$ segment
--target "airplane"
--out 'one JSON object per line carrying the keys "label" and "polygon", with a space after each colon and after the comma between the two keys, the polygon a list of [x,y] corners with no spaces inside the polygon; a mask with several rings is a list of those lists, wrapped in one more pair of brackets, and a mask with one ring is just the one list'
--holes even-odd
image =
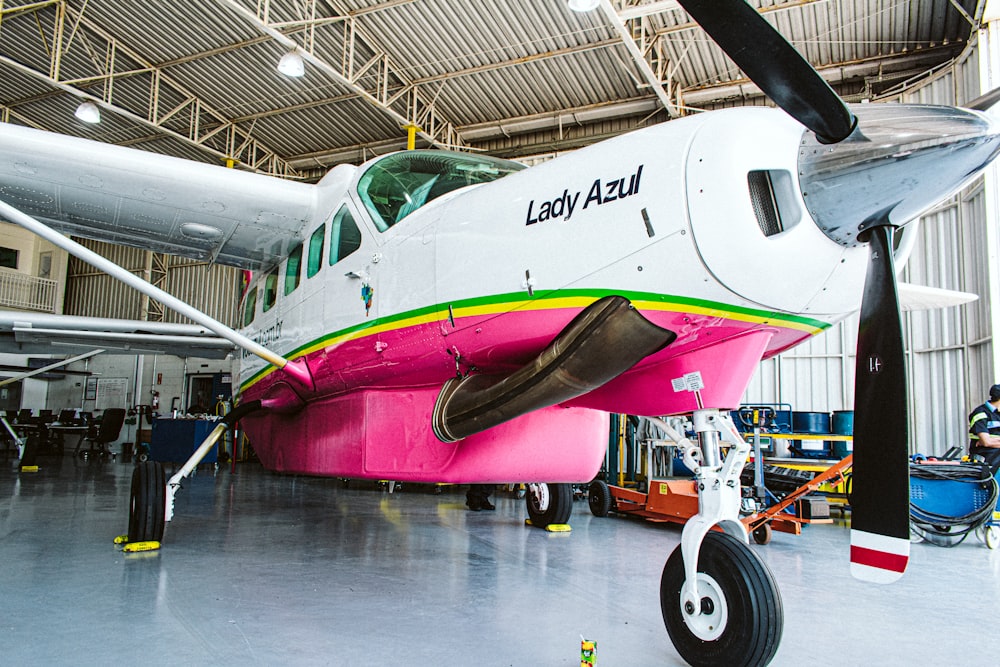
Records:
{"label": "airplane", "polygon": [[[528,482],[528,515],[535,526],[566,523],[572,506],[571,484],[593,480],[603,461],[611,412],[654,416],[689,415],[695,436],[672,432],[699,484],[699,508],[664,567],[659,595],[665,626],[679,654],[691,664],[767,664],[777,652],[784,623],[775,577],[751,548],[740,520],[740,474],[751,450],[729,418],[760,362],[811,338],[859,309],[850,568],[857,577],[887,584],[903,574],[909,550],[906,384],[896,274],[916,238],[911,221],[986,169],[1000,151],[1000,127],[986,114],[994,95],[961,108],[892,104],[846,105],[768,22],[743,0],[680,0],[681,5],[780,108],[738,108],[697,114],[607,140],[528,169],[515,162],[466,153],[419,150],[383,155],[360,166],[338,165],[314,186],[0,124],[0,216],[34,232],[195,321],[184,330],[154,331],[147,324],[3,314],[4,346],[73,345],[184,351],[185,339],[215,351],[238,350],[240,402],[170,481],[156,462],[137,464],[129,495],[129,541],[160,541],[181,482],[224,431],[239,421],[267,469],[324,476],[464,483]],[[233,330],[82,247],[64,233],[176,253],[255,271],[241,301],[239,330]]]}

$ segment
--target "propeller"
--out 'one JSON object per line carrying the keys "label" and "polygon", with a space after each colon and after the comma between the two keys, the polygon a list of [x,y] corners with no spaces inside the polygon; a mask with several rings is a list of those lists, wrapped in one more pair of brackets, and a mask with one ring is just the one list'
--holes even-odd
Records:
{"label": "propeller", "polygon": [[963,106],[966,108],[985,112],[990,110],[1000,99],[1000,86],[976,98]]}
{"label": "propeller", "polygon": [[[905,568],[909,552],[909,492],[907,394],[901,320],[893,256],[893,226],[889,221],[887,211],[857,225],[861,239],[869,242],[870,256],[861,308],[856,367],[851,552],[851,574],[865,580],[888,582],[900,577]],[[857,119],[816,70],[745,0],[678,0],[680,4],[743,71],[775,103],[813,132],[821,143],[836,144],[850,135],[857,125]]]}
{"label": "propeller", "polygon": [[851,520],[851,573],[857,578],[885,584],[898,579],[906,568],[909,552],[909,490],[907,385],[901,319],[892,248],[894,227],[883,218],[864,233],[869,244],[869,260],[860,314],[855,377],[854,456],[852,469]]}
{"label": "propeller", "polygon": [[843,101],[807,61],[751,6],[743,0],[678,0],[680,4],[752,81],[781,108],[813,132],[822,143],[837,143],[850,135],[856,124],[856,120]]}

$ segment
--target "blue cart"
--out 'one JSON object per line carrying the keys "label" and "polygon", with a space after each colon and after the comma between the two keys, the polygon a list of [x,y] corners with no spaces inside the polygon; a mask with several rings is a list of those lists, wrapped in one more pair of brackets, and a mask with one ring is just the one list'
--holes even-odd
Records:
{"label": "blue cart", "polygon": [[911,537],[917,541],[924,540],[940,546],[954,546],[960,543],[971,533],[976,533],[990,549],[996,549],[1000,543],[1000,469],[994,475],[986,464],[957,462],[943,463],[917,463],[910,464],[910,507]]}

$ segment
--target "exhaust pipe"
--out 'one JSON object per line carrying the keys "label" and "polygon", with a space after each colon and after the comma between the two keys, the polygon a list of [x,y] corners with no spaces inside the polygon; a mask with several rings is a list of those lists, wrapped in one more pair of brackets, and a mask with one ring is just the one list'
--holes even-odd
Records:
{"label": "exhaust pipe", "polygon": [[432,422],[435,435],[444,442],[453,442],[535,410],[567,401],[592,391],[623,373],[647,356],[670,344],[676,337],[675,333],[652,324],[636,311],[628,300],[619,296],[607,296],[588,306],[530,363],[508,376],[475,375],[455,378],[445,383],[435,403]]}

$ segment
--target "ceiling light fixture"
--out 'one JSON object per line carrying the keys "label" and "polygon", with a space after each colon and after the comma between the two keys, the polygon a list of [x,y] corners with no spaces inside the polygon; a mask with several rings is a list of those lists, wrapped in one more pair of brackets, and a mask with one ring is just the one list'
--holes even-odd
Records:
{"label": "ceiling light fixture", "polygon": [[567,4],[570,9],[577,12],[587,12],[596,8],[600,4],[600,0],[568,0]]}
{"label": "ceiling light fixture", "polygon": [[300,55],[294,51],[290,51],[282,56],[277,66],[278,71],[287,76],[292,77],[300,77],[304,75],[304,63]]}
{"label": "ceiling light fixture", "polygon": [[101,122],[101,118],[100,109],[91,101],[85,99],[77,108],[74,114],[77,118],[84,122],[94,124]]}

